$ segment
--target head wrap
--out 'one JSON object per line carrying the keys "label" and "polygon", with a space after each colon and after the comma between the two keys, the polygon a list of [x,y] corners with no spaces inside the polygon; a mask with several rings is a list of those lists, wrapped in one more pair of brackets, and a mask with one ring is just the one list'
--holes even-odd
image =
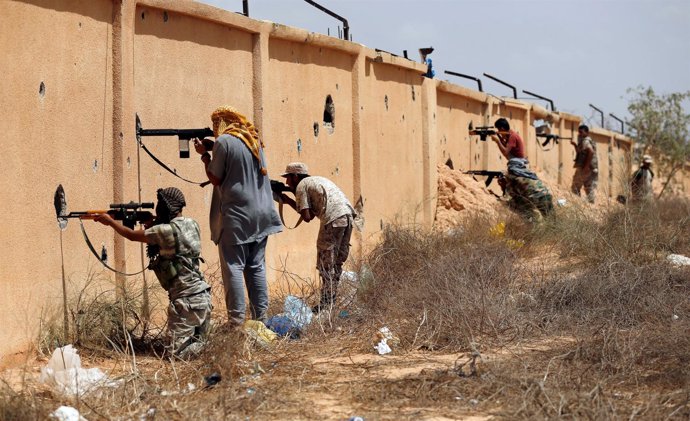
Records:
{"label": "head wrap", "polygon": [[260,152],[264,146],[262,141],[259,138],[258,132],[254,125],[235,109],[229,106],[222,106],[215,110],[211,116],[213,127],[214,136],[217,137],[223,134],[228,134],[238,138],[247,146],[259,164],[262,175],[267,175],[267,170],[263,163]]}
{"label": "head wrap", "polygon": [[157,192],[158,200],[164,202],[170,212],[170,216],[173,216],[179,213],[186,204],[184,196],[182,192],[178,188],[174,187],[167,187],[169,188],[160,189],[159,188]]}

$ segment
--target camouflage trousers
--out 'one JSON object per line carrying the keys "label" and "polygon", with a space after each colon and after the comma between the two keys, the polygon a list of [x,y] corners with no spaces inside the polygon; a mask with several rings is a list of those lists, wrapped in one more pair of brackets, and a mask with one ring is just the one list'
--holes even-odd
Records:
{"label": "camouflage trousers", "polygon": [[351,233],[352,235],[353,219],[352,215],[345,215],[328,224],[322,225],[320,229],[317,241],[317,268],[321,277],[322,285],[320,304],[321,307],[326,307],[331,305],[335,300],[337,293],[338,284],[342,273],[342,267],[349,255]]}
{"label": "camouflage trousers", "polygon": [[210,321],[212,307],[210,291],[207,290],[201,293],[190,296],[178,298],[170,301],[168,309],[168,314],[167,333],[169,337],[170,351],[181,358],[186,359],[193,356],[199,352],[204,345]]}
{"label": "camouflage trousers", "polygon": [[541,180],[507,174],[506,177],[506,192],[511,196],[510,204],[515,210],[529,218],[535,217],[537,219],[547,215],[553,211],[553,201],[551,193]]}
{"label": "camouflage trousers", "polygon": [[590,170],[585,171],[581,168],[576,168],[572,183],[571,190],[573,194],[580,196],[580,191],[583,187],[587,195],[587,200],[591,203],[595,202],[596,193],[598,182],[598,173]]}

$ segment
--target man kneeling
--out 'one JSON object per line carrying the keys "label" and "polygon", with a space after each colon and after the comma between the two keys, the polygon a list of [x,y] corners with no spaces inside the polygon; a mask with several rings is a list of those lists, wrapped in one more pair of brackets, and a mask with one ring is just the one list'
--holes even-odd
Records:
{"label": "man kneeling", "polygon": [[210,320],[212,306],[209,286],[199,268],[201,244],[199,227],[196,220],[182,216],[181,211],[186,204],[182,191],[174,187],[157,190],[156,219],[145,229],[133,230],[117,222],[108,214],[99,215],[95,220],[105,225],[111,226],[117,233],[131,241],[147,243],[149,258],[155,256],[148,268],[154,271],[162,287],[168,292],[169,298],[167,332],[170,340],[169,349],[174,355],[186,359],[197,354],[203,346]]}

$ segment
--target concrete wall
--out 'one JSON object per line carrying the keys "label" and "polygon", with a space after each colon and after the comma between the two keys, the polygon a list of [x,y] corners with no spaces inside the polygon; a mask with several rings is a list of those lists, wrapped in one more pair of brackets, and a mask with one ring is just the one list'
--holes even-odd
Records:
{"label": "concrete wall", "polygon": [[[138,0],[11,0],[0,2],[0,66],[5,73],[0,82],[0,130],[15,141],[0,178],[0,193],[5,199],[4,211],[14,219],[1,227],[0,285],[12,293],[0,296],[0,320],[3,325],[1,355],[18,349],[33,339],[42,309],[61,308],[61,237],[69,292],[76,292],[90,273],[122,283],[102,268],[85,246],[76,219],[61,233],[57,227],[52,200],[57,184],[64,185],[69,210],[102,208],[115,201],[154,201],[157,187],[176,186],[184,191],[189,206],[184,211],[202,224],[204,255],[211,266],[217,263],[215,246],[208,239],[209,190],[177,180],[147,157],[135,142],[135,115],[139,114],[144,128],[202,128],[210,125],[210,113],[220,105],[232,104],[255,122],[264,139],[271,178],[278,178],[286,163],[300,159],[309,165],[312,173],[332,178],[354,202],[360,198],[364,202],[365,230],[355,235],[354,256],[374,241],[385,223],[413,221],[429,228],[434,219],[437,164],[451,161],[457,169],[503,169],[506,163],[494,144],[468,136],[467,124],[489,125],[502,116],[525,138],[532,165],[555,182],[568,185],[572,176],[572,148],[566,140],[546,152],[538,146],[532,122],[546,118],[552,120],[555,133],[572,137],[581,118],[510,99],[500,99],[446,82],[423,78],[424,65],[353,43],[269,22],[261,22],[191,1]],[[316,222],[270,237],[267,262],[272,285],[281,281],[284,269],[298,278],[314,278]],[[133,272],[142,268],[141,247],[114,236],[112,230],[87,221],[86,226],[93,243],[107,249],[111,266]],[[193,151],[190,160],[179,159],[176,138],[144,138],[145,145],[179,174],[196,182],[204,179],[203,166]],[[630,141],[606,131],[596,131],[599,157],[616,178],[627,179]],[[333,125],[324,120],[327,97],[333,101]],[[607,149],[613,138],[615,144],[610,165]],[[287,223],[295,223],[295,215],[287,210]],[[616,192],[609,181],[606,193]]]}

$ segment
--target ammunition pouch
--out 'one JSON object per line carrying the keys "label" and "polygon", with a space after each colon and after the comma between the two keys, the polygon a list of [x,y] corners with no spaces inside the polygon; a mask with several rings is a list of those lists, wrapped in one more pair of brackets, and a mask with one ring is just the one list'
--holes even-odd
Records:
{"label": "ammunition pouch", "polygon": [[149,267],[155,274],[162,288],[168,291],[172,286],[179,273],[176,263],[173,259],[166,258],[158,255],[150,264]]}

